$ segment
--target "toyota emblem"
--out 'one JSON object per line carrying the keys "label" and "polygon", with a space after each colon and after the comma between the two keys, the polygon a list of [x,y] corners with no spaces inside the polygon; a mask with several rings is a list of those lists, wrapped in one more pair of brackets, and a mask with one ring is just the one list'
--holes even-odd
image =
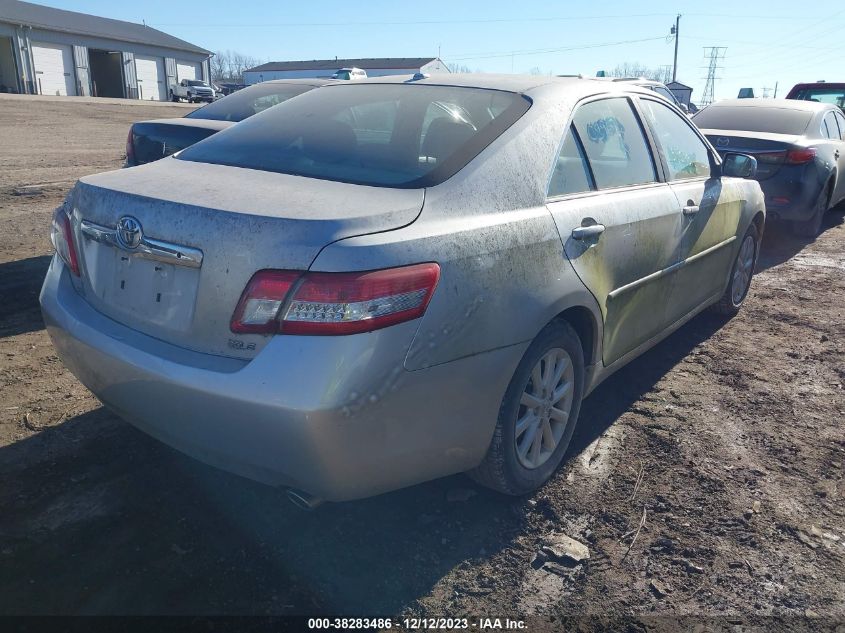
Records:
{"label": "toyota emblem", "polygon": [[139,221],[133,217],[129,216],[123,216],[118,220],[116,232],[118,241],[122,246],[128,249],[136,249],[141,243],[143,235],[141,225]]}

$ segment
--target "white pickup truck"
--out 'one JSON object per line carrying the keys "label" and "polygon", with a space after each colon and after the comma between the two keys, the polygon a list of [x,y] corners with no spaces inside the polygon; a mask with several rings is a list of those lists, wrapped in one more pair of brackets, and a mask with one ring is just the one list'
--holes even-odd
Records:
{"label": "white pickup truck", "polygon": [[210,102],[214,101],[214,91],[208,83],[198,80],[183,79],[177,84],[172,84],[170,88],[170,97],[172,101],[177,102],[185,99],[191,103],[203,101]]}

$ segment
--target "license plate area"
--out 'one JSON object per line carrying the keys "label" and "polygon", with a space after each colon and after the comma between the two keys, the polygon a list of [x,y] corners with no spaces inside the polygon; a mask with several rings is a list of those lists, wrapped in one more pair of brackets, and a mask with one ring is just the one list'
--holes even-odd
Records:
{"label": "license plate area", "polygon": [[137,256],[123,250],[88,240],[85,254],[91,287],[99,302],[101,311],[128,325],[136,325],[143,331],[148,326],[179,332],[189,331],[192,322],[199,280],[200,269],[165,263]]}

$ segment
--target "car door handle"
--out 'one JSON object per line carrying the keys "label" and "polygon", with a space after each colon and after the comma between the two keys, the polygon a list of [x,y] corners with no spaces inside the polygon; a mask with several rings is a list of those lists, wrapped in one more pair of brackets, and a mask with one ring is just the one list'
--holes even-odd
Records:
{"label": "car door handle", "polygon": [[688,205],[683,207],[683,214],[686,216],[691,216],[697,214],[701,208],[697,205]]}
{"label": "car door handle", "polygon": [[605,226],[601,224],[590,224],[592,225],[578,227],[572,230],[571,235],[573,239],[580,240],[586,239],[592,237],[598,236],[605,231]]}

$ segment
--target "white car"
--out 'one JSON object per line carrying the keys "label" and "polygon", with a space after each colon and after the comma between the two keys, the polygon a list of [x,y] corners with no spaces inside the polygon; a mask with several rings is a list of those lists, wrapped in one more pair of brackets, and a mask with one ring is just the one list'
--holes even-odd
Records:
{"label": "white car", "polygon": [[331,79],[348,80],[362,80],[368,78],[366,71],[356,67],[349,67],[347,68],[342,68],[333,73]]}

